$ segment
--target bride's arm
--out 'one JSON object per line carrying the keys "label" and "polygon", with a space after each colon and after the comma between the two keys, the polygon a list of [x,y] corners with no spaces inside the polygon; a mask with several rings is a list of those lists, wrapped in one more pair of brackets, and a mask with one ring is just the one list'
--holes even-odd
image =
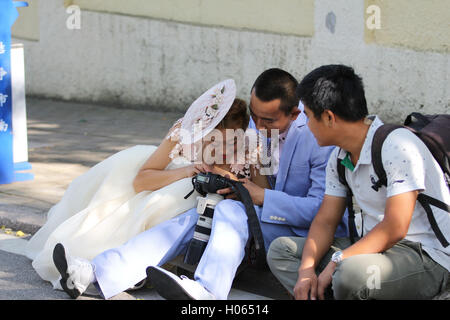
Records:
{"label": "bride's arm", "polygon": [[155,191],[181,179],[191,177],[200,172],[204,172],[208,170],[207,166],[200,164],[195,165],[195,164],[180,168],[168,170],[165,169],[171,161],[170,154],[177,142],[171,139],[166,136],[160,145],[152,154],[140,169],[133,182],[133,186],[136,193],[144,191]]}
{"label": "bride's arm", "polygon": [[185,167],[171,170],[164,170],[165,168],[170,162],[169,154],[175,144],[171,141],[165,138],[160,145],[152,154],[140,169],[132,183],[136,193],[144,191],[153,191],[161,188],[173,182],[189,176],[189,167]]}

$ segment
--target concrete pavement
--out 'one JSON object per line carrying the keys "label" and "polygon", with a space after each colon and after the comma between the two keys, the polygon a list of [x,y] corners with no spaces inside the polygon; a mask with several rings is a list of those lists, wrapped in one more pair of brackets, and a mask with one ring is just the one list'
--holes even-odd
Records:
{"label": "concrete pavement", "polygon": [[[29,259],[21,255],[27,235],[35,233],[45,222],[48,210],[59,201],[71,181],[97,163],[120,150],[139,144],[158,145],[171,126],[183,114],[111,108],[104,106],[28,98],[27,103],[29,158],[34,176],[34,180],[9,184],[0,186],[0,227],[5,226],[0,232],[0,299],[18,299],[22,300],[49,299],[69,299],[64,292],[53,290],[51,284],[42,280],[33,269]],[[265,282],[260,280],[261,273],[255,274],[249,269],[238,276],[230,294],[230,299],[287,299],[288,295],[268,271],[264,275]],[[139,290],[122,293],[112,299],[123,300],[136,299],[153,300],[161,298],[152,288],[144,288]],[[16,231],[25,233],[24,237],[17,237]],[[81,299],[98,299],[94,297],[84,297]]]}

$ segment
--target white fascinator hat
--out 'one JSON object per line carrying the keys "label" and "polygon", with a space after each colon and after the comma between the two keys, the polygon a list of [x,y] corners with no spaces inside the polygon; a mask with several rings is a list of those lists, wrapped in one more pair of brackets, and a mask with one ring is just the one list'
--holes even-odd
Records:
{"label": "white fascinator hat", "polygon": [[227,79],[215,85],[204,93],[192,103],[182,120],[181,126],[181,130],[185,133],[180,136],[182,144],[189,144],[194,143],[201,139],[212,131],[223,119],[228,112],[236,97],[236,88],[235,81],[231,79]]}
{"label": "white fascinator hat", "polygon": [[180,128],[171,134],[170,137],[178,142],[171,154],[171,158],[181,150],[183,145],[191,145],[200,140],[214,130],[223,119],[231,107],[236,97],[236,85],[234,79],[228,79],[218,83],[206,91],[190,105],[183,118],[179,120],[181,124]]}

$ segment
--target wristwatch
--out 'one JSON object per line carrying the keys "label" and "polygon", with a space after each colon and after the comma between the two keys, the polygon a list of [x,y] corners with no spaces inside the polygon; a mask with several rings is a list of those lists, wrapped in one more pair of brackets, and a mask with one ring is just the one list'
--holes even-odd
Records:
{"label": "wristwatch", "polygon": [[331,260],[332,261],[338,265],[343,259],[343,253],[342,251],[338,251],[336,252],[332,255]]}

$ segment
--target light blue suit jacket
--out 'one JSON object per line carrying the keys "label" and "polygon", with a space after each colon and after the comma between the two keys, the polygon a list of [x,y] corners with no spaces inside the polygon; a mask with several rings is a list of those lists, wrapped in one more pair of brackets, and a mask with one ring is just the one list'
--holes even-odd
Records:
{"label": "light blue suit jacket", "polygon": [[[294,235],[306,237],[312,222],[322,202],[325,189],[326,166],[330,155],[334,147],[320,147],[307,125],[306,115],[302,112],[299,116],[291,125],[280,156],[279,168],[274,188],[265,190],[264,205],[257,211],[262,223],[263,233],[273,234],[284,233],[278,236],[287,236],[280,226],[289,227]],[[348,237],[347,224],[347,215],[344,216],[337,229],[335,237]],[[255,128],[255,124],[251,118],[249,128]]]}

